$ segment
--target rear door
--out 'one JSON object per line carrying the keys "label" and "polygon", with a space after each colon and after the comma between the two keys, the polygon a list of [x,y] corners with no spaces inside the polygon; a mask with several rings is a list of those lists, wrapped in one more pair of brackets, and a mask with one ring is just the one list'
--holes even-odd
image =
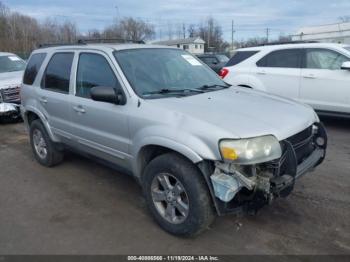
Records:
{"label": "rear door", "polygon": [[125,105],[118,105],[110,103],[95,101],[90,98],[90,91],[92,87],[100,86],[111,87],[122,90],[122,88],[115,72],[113,64],[108,56],[102,52],[94,51],[86,51],[79,53],[79,59],[76,65],[75,88],[75,94],[72,98],[70,109],[72,116],[72,128],[75,141],[80,149],[84,151],[115,163],[122,166],[127,167],[126,159],[128,154],[129,141],[127,109]]}
{"label": "rear door", "polygon": [[299,95],[301,68],[302,49],[284,49],[270,52],[256,63],[257,67],[252,72],[262,83],[266,90],[268,92],[295,99],[298,99]]}
{"label": "rear door", "polygon": [[328,49],[310,48],[305,50],[304,65],[302,71],[301,87],[300,92],[300,100],[309,104],[318,110],[325,111],[350,113],[350,71],[341,69],[342,62],[350,61],[350,58],[336,51]]}
{"label": "rear door", "polygon": [[71,72],[74,56],[74,52],[59,52],[53,54],[48,63],[42,77],[40,86],[42,87],[37,89],[37,102],[40,112],[42,112],[47,119],[51,127],[53,133],[63,140],[71,140],[71,127],[70,122],[71,120],[69,107],[70,103],[70,95],[69,95],[71,83]]}

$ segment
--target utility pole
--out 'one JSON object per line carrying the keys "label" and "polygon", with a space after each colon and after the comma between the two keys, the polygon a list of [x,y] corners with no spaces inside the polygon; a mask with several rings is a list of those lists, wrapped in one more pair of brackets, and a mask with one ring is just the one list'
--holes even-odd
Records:
{"label": "utility pole", "polygon": [[235,34],[234,25],[234,20],[232,20],[232,28],[231,43],[231,48],[233,51],[234,43],[234,32]]}
{"label": "utility pole", "polygon": [[186,36],[186,30],[185,23],[183,23],[183,29],[182,27],[183,31],[183,37],[185,40]]}
{"label": "utility pole", "polygon": [[269,37],[270,29],[268,28],[266,28],[266,43],[269,43]]}
{"label": "utility pole", "polygon": [[210,48],[210,41],[211,29],[210,20],[208,20],[208,35],[207,50],[208,48],[207,52],[209,52]]}

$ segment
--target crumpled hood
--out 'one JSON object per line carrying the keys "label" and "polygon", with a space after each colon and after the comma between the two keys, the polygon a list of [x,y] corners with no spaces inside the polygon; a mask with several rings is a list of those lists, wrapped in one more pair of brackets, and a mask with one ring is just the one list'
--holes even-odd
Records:
{"label": "crumpled hood", "polygon": [[303,130],[319,120],[318,119],[313,109],[306,105],[291,100],[261,92],[239,87],[230,87],[232,88],[185,97],[176,98],[154,99],[151,103],[160,107],[159,109],[167,109],[206,123],[211,126],[232,132],[232,138],[246,138],[272,134],[280,141],[295,134]]}
{"label": "crumpled hood", "polygon": [[0,89],[5,89],[11,87],[20,85],[22,83],[22,79],[24,71],[15,71],[17,72],[0,73]]}

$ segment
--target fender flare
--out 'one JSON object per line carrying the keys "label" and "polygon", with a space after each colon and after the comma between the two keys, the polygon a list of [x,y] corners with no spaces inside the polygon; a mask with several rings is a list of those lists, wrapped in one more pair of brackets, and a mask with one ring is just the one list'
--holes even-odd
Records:
{"label": "fender flare", "polygon": [[43,114],[38,110],[34,107],[30,106],[26,108],[24,108],[22,109],[23,113],[22,114],[24,120],[27,126],[28,130],[29,130],[28,116],[27,118],[28,113],[33,113],[37,115],[43,124],[51,140],[55,142],[60,142],[60,141],[53,133],[51,129],[51,127],[47,119],[44,114]]}
{"label": "fender flare", "polygon": [[[196,152],[190,147],[177,141],[171,139],[166,137],[154,136],[146,136],[139,142],[135,146],[131,151],[131,155],[135,156],[132,166],[133,172],[136,176],[140,178],[142,173],[141,158],[141,153],[143,148],[147,146],[159,146],[170,150],[178,153],[189,159],[192,163],[197,164],[205,159],[200,155]],[[214,152],[208,158],[215,158]]]}

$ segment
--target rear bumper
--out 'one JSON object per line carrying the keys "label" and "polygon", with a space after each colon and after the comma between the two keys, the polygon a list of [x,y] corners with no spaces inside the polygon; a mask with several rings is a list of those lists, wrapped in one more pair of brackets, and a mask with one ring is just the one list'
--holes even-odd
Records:
{"label": "rear bumper", "polygon": [[0,103],[0,116],[7,116],[20,115],[20,105],[13,103]]}

